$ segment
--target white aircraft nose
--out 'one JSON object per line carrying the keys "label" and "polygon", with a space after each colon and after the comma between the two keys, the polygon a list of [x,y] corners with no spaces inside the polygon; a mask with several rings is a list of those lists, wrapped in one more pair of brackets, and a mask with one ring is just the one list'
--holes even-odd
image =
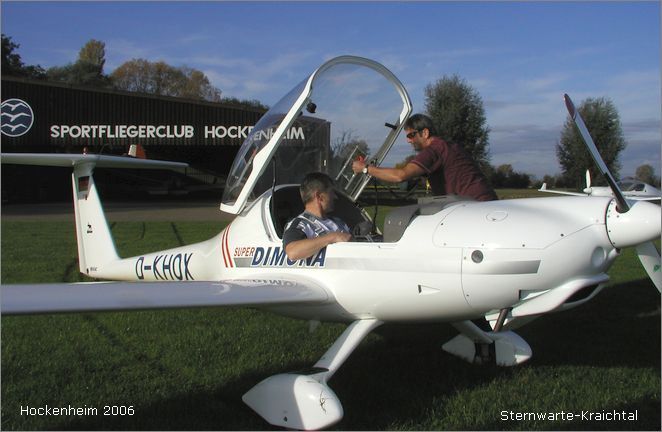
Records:
{"label": "white aircraft nose", "polygon": [[662,214],[661,209],[659,205],[644,201],[638,201],[631,203],[631,207],[629,211],[625,213],[618,213],[616,209],[616,202],[612,201],[609,206],[607,213],[607,218],[606,222],[608,235],[614,247],[621,248],[635,246],[645,242],[660,238],[662,222],[661,218]]}

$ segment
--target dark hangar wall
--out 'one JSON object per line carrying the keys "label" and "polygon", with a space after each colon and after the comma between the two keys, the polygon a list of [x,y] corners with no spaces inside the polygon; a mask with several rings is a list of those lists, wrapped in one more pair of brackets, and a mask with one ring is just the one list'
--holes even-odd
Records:
{"label": "dark hangar wall", "polygon": [[[120,180],[114,189],[120,196],[124,184],[126,191],[137,184],[155,190],[164,188],[164,184],[179,184],[197,181],[211,183],[210,176],[225,177],[240,146],[252,126],[257,122],[264,112],[217,103],[65,85],[6,77],[2,77],[2,152],[82,153],[86,146],[90,153],[125,154],[131,144],[142,144],[149,158],[188,162],[196,174],[189,176],[189,180],[168,178],[168,173],[149,173],[145,170],[122,174],[122,179],[108,178],[108,173],[98,172],[97,181],[102,192],[105,182]],[[2,187],[3,201],[28,201],[54,199],[68,199],[71,193],[68,181],[62,187],[54,185],[61,182],[60,169],[37,168],[2,165]],[[21,99],[29,108],[17,107],[17,101],[6,103],[11,99]],[[30,110],[32,115],[32,123],[26,131]],[[145,181],[139,182],[141,175]]]}

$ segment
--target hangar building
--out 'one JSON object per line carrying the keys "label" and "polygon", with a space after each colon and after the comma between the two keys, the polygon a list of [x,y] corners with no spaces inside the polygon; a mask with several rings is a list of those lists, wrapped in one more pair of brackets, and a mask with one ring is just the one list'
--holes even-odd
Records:
{"label": "hangar building", "polygon": [[[2,77],[2,152],[59,153],[82,153],[86,147],[89,152],[118,155],[126,154],[131,144],[141,144],[149,158],[189,162],[190,168],[180,173],[156,170],[96,170],[96,179],[101,193],[106,197],[185,196],[212,196],[220,198],[226,175],[241,144],[264,111],[225,104],[103,89],[68,85],[10,77]],[[65,200],[71,198],[69,169],[10,165],[2,165],[2,202],[15,202]]]}

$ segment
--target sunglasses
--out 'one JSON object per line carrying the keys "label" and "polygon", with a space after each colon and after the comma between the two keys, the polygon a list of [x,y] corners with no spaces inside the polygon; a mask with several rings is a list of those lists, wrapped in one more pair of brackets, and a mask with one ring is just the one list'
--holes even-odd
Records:
{"label": "sunglasses", "polygon": [[412,139],[417,133],[421,133],[420,132],[419,130],[416,130],[411,132],[405,135],[407,139]]}

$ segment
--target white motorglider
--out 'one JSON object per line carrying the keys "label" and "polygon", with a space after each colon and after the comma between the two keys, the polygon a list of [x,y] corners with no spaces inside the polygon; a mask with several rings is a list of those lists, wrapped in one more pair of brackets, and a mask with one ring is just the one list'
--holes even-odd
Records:
{"label": "white motorglider", "polygon": [[[354,203],[370,179],[368,175],[353,175],[350,162],[361,154],[379,166],[385,158],[412,110],[407,91],[393,74],[377,62],[344,55],[327,61],[271,108],[254,127],[238,153],[228,178],[221,209],[237,216],[218,236],[200,243],[128,258],[118,257],[92,175],[95,166],[134,166],[140,162],[161,167],[169,163],[93,155],[2,154],[2,163],[71,165],[80,271],[93,278],[120,282],[74,284],[6,285],[2,287],[2,314],[14,314],[214,306],[250,306],[301,319],[349,323],[348,328],[308,372],[278,374],[258,383],[242,399],[269,423],[287,428],[316,429],[331,426],[343,417],[342,404],[327,383],[357,346],[375,328],[388,322],[449,322],[461,333],[443,345],[443,349],[470,362],[492,361],[501,366],[516,365],[532,357],[530,346],[512,330],[544,314],[570,309],[591,300],[609,282],[607,271],[624,247],[636,247],[643,264],[657,288],[661,289],[660,256],[652,241],[660,236],[660,207],[644,201],[627,202],[614,183],[616,197],[552,197],[479,202],[444,196],[425,204],[406,206],[389,213],[382,233],[358,231],[371,223],[369,215]],[[284,253],[281,239],[285,223],[303,209],[296,183],[309,171],[325,171],[337,181],[338,193],[335,214],[357,229],[357,241],[332,244],[307,260],[290,261]],[[471,321],[485,316],[493,331],[484,331]],[[583,123],[566,95],[567,106],[581,130]]]}
{"label": "white motorglider", "polygon": [[[660,203],[662,199],[662,191],[647,183],[633,178],[626,178],[618,182],[618,186],[625,198],[633,200],[642,200]],[[586,170],[586,187],[583,189],[583,193],[575,192],[562,191],[547,189],[547,184],[543,183],[539,191],[558,194],[576,196],[602,196],[613,197],[614,194],[611,188],[606,186],[592,186],[590,171]]]}

